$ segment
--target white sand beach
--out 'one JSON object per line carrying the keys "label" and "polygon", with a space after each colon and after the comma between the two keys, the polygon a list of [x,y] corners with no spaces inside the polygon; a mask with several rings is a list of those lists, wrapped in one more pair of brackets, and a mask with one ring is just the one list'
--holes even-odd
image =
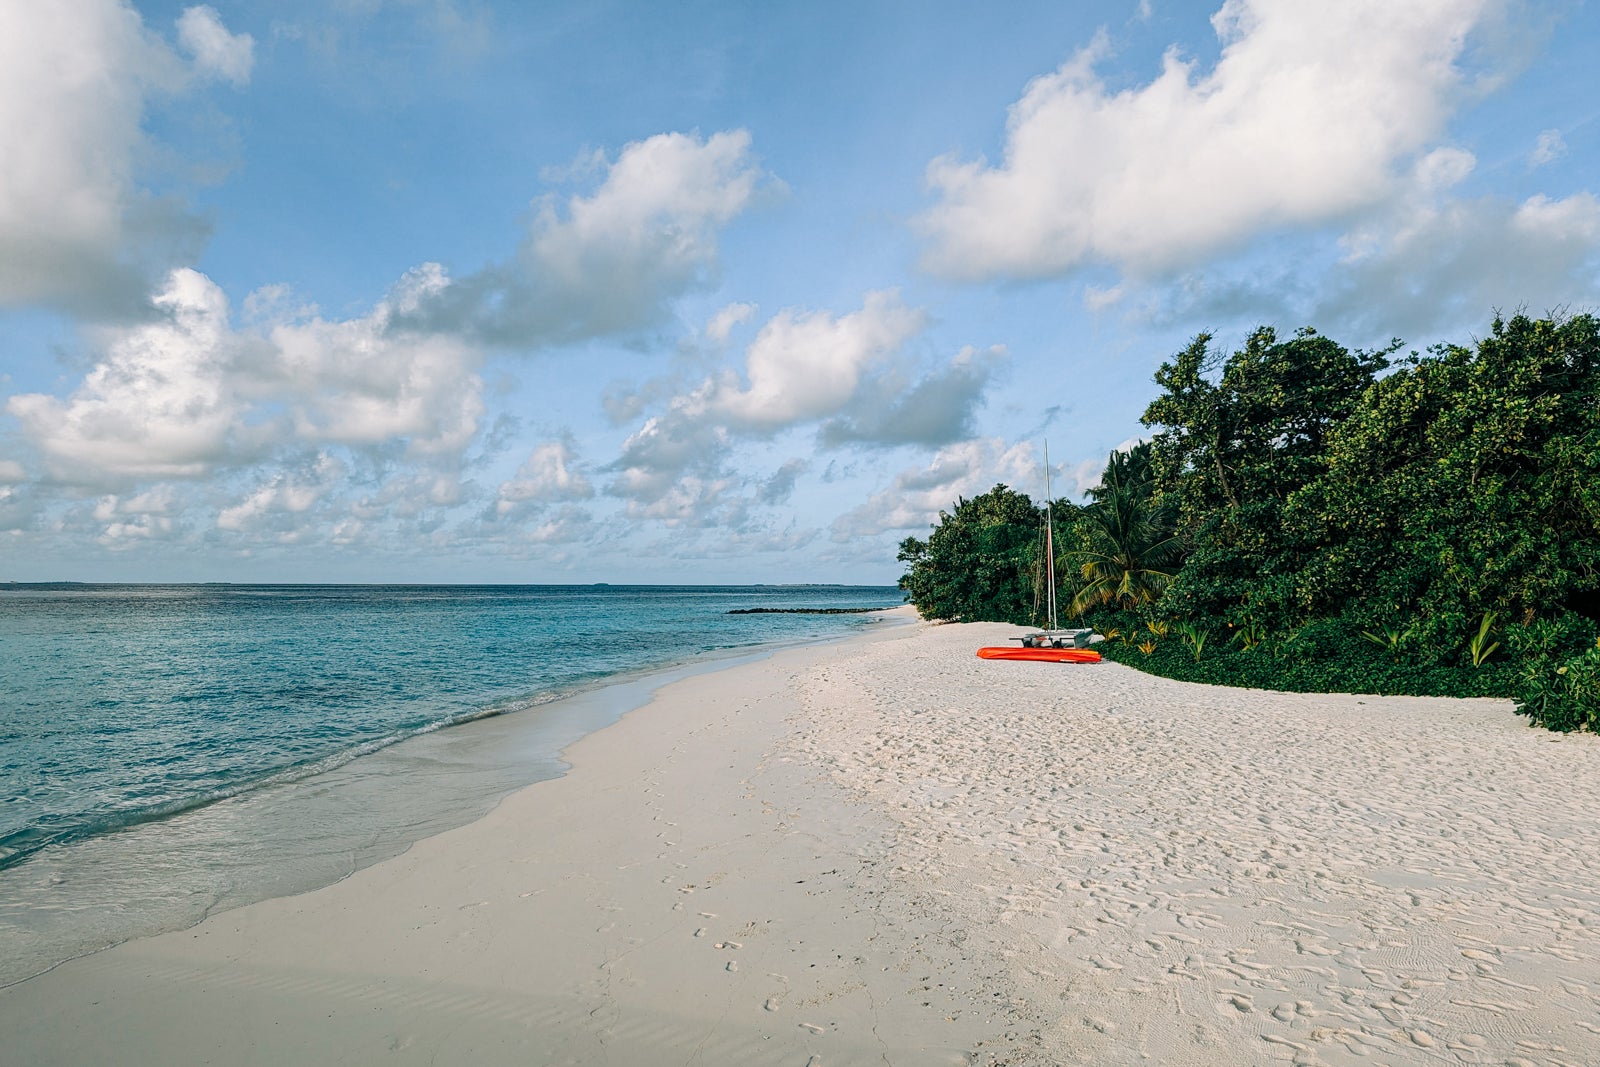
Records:
{"label": "white sand beach", "polygon": [[1506,701],[1289,695],[1171,683],[1123,667],[978,661],[972,651],[1016,632],[1011,626],[899,626],[672,683],[652,703],[570,749],[571,773],[513,794],[490,815],[319,891],[224,912],[191,929],[130,942],[0,991],[0,1061],[20,1064],[153,1063],[884,1064],[1596,1064],[1600,1051],[1600,738],[1531,730]]}

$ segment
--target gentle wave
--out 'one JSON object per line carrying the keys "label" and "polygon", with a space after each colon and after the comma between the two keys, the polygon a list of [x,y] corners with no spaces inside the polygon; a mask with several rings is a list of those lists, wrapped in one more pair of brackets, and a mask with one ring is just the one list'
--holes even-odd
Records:
{"label": "gentle wave", "polygon": [[579,687],[569,691],[551,692],[517,699],[503,704],[467,711],[365,741],[327,755],[279,767],[258,776],[172,800],[124,808],[91,821],[53,831],[31,826],[0,838],[0,871],[15,865],[43,849],[164,820],[260,790],[302,781],[338,769],[353,761],[415,737],[548,704],[583,691]]}
{"label": "gentle wave", "polygon": [[[494,587],[86,586],[0,586],[0,637],[13,661],[0,684],[0,705],[10,709],[0,740],[0,871],[23,863],[41,851],[163,820],[274,785],[313,777],[418,735],[537,705],[642,669],[659,668],[700,653],[821,636],[856,624],[849,612],[894,605],[898,590],[801,587]],[[730,605],[765,613],[729,618]],[[796,608],[839,613],[806,618]]]}

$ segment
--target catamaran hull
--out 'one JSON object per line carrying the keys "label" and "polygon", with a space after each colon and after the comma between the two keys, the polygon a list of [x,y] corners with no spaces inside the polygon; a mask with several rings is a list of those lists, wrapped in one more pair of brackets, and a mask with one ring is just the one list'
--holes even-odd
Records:
{"label": "catamaran hull", "polygon": [[1078,663],[1100,662],[1102,658],[1099,652],[1089,649],[1044,647],[1046,648],[983,647],[977,650],[977,657],[987,659],[1040,661],[1045,662]]}

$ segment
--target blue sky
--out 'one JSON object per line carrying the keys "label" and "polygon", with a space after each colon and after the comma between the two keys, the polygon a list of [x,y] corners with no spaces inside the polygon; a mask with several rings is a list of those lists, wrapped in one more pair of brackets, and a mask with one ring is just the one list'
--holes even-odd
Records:
{"label": "blue sky", "polygon": [[1594,310],[1600,278],[1595,12],[1584,4],[1441,0],[1310,5],[1279,0],[1216,3],[520,4],[440,0],[182,4],[0,2],[0,580],[893,582],[898,540],[925,531],[940,509],[1002,481],[1040,496],[1046,438],[1057,486],[1071,496],[1092,482],[1110,450],[1139,436],[1155,367],[1202,330],[1233,344],[1255,325],[1313,326],[1351,347],[1472,341],[1498,310]]}

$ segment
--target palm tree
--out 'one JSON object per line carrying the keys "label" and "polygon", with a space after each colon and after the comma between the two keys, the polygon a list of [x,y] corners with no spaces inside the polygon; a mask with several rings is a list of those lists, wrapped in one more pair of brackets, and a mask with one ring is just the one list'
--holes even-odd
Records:
{"label": "palm tree", "polygon": [[1167,519],[1165,511],[1154,502],[1149,474],[1149,443],[1141,443],[1126,453],[1112,452],[1100,485],[1090,493],[1095,499],[1081,511],[1090,546],[1068,554],[1084,582],[1068,606],[1068,614],[1077,615],[1098,604],[1113,604],[1129,610],[1154,602],[1174,577],[1170,569],[1180,557],[1180,544]]}

